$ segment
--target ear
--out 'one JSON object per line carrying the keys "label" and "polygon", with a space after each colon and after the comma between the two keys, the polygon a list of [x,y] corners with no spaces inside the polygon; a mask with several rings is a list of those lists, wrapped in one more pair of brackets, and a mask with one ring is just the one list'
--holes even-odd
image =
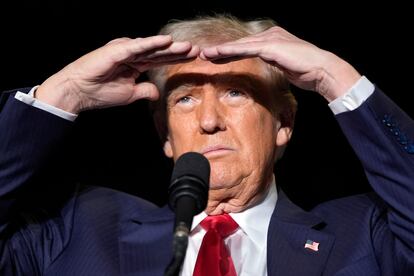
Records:
{"label": "ear", "polygon": [[165,154],[168,158],[172,158],[173,157],[173,153],[171,143],[169,140],[169,138],[168,136],[166,141],[165,141],[163,149]]}
{"label": "ear", "polygon": [[283,146],[287,144],[291,138],[293,129],[291,127],[285,126],[283,127],[279,127],[279,128],[276,135],[276,146],[279,147]]}

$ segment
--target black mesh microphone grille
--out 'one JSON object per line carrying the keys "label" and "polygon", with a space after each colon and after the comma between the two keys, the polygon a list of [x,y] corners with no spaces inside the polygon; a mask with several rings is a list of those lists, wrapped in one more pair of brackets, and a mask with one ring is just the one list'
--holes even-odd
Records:
{"label": "black mesh microphone grille", "polygon": [[177,179],[185,175],[188,176],[192,176],[197,178],[202,181],[204,185],[208,185],[209,181],[210,171],[210,165],[208,160],[202,154],[194,152],[187,152],[179,157],[176,162],[172,173],[171,182],[173,182]]}

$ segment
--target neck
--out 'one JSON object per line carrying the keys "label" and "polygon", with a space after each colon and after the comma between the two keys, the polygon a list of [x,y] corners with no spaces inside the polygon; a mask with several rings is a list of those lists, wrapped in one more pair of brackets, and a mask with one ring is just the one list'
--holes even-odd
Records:
{"label": "neck", "polygon": [[266,177],[257,183],[253,183],[250,181],[233,186],[229,188],[214,189],[209,191],[209,198],[206,210],[204,211],[209,215],[219,215],[225,213],[238,213],[243,211],[257,204],[262,201],[265,197],[268,191],[273,179],[273,173],[268,177]]}

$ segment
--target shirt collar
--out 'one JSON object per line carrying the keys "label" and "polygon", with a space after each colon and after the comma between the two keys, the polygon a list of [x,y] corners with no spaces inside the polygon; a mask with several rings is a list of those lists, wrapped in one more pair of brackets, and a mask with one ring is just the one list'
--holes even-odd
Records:
{"label": "shirt collar", "polygon": [[[229,214],[238,224],[241,229],[257,246],[262,247],[266,245],[268,226],[270,222],[271,216],[276,205],[277,199],[278,197],[275,180],[275,177],[273,176],[271,184],[264,198],[253,206],[239,213],[231,213]],[[205,212],[202,212],[194,217],[191,230],[193,231],[206,216],[207,216]]]}

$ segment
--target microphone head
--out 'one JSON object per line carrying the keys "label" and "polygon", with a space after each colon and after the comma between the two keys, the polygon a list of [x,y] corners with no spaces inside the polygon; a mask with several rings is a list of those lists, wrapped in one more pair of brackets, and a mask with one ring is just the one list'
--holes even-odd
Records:
{"label": "microphone head", "polygon": [[187,152],[179,157],[176,162],[172,173],[171,182],[169,189],[169,206],[174,212],[176,208],[176,202],[180,197],[185,196],[194,198],[196,202],[196,206],[195,215],[199,213],[205,209],[207,204],[209,186],[210,170],[210,164],[206,157],[199,153],[193,152]]}
{"label": "microphone head", "polygon": [[187,152],[182,155],[178,158],[176,162],[172,173],[171,182],[183,176],[189,175],[200,179],[204,183],[208,186],[210,174],[210,166],[209,162],[206,157],[199,153],[195,152]]}

